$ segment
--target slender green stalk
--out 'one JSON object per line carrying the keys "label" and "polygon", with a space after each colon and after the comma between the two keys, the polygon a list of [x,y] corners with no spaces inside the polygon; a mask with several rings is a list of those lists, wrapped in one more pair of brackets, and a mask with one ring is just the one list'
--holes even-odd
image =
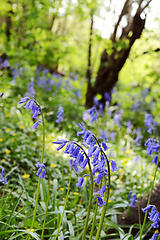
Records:
{"label": "slender green stalk", "polygon": [[62,222],[65,211],[66,206],[68,198],[70,188],[71,180],[72,170],[72,166],[71,168],[70,175],[68,187],[67,193],[66,197],[63,211],[60,221],[57,232],[55,238],[55,240],[57,239],[59,232]]}
{"label": "slender green stalk", "polygon": [[92,203],[93,189],[93,178],[91,166],[89,160],[88,163],[90,174],[91,184],[90,195],[88,209],[86,219],[83,233],[82,240],[85,240],[86,233],[88,225],[89,217]]}
{"label": "slender green stalk", "polygon": [[89,218],[90,213],[91,209],[92,202],[93,192],[93,184],[94,184],[93,180],[92,167],[91,169],[90,159],[85,151],[78,143],[74,142],[74,143],[82,149],[85,155],[88,160],[89,172],[90,172],[91,186],[90,194],[89,203],[87,214],[85,224],[83,233],[82,240],[85,240],[85,238],[87,230]]}
{"label": "slender green stalk", "polygon": [[[38,202],[39,195],[40,185],[40,178],[39,176],[37,190],[36,201],[34,210],[32,222],[31,227],[31,229],[33,229],[34,221],[35,221],[36,213]],[[42,121],[43,131],[43,137],[42,150],[41,163],[43,163],[44,154],[45,146],[45,128],[44,119],[42,111],[41,112]]]}
{"label": "slender green stalk", "polygon": [[99,240],[101,231],[102,229],[103,224],[106,211],[108,203],[110,190],[110,178],[111,180],[110,171],[110,167],[108,159],[104,151],[102,150],[103,153],[106,159],[108,171],[108,184],[106,196],[105,200],[106,202],[104,206],[103,207],[100,220],[99,224],[98,229],[95,240]]}
{"label": "slender green stalk", "polygon": [[98,200],[96,203],[95,213],[94,211],[94,216],[92,224],[91,233],[90,231],[90,236],[89,240],[92,240],[93,235],[94,231],[95,224],[96,220],[97,211],[98,207]]}
{"label": "slender green stalk", "polygon": [[50,187],[50,183],[48,171],[47,170],[48,182],[48,194],[46,207],[44,220],[43,225],[43,227],[41,236],[41,240],[43,240],[44,231],[46,218],[47,217],[47,213],[49,201],[49,197]]}
{"label": "slender green stalk", "polygon": [[[149,205],[152,193],[153,187],[154,187],[154,183],[156,178],[156,175],[159,163],[159,156],[158,159],[155,171],[153,180],[151,186],[151,188],[149,196],[147,205]],[[144,221],[143,219],[143,223],[140,233],[140,240],[142,240],[142,236],[145,225],[148,212],[148,209],[145,214]]]}
{"label": "slender green stalk", "polygon": [[[94,230],[96,219],[97,212],[98,206],[98,202],[97,200],[96,205],[94,213],[94,216],[92,224],[91,233],[90,231],[90,236],[89,240],[92,240],[92,235],[93,237]],[[101,189],[102,185],[102,180],[101,183],[99,187],[99,191]]]}

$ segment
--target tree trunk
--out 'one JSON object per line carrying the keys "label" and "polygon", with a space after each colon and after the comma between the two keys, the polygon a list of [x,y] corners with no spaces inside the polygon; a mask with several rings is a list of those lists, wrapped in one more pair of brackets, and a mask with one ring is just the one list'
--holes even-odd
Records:
{"label": "tree trunk", "polygon": [[[139,5],[136,12],[134,16],[131,16],[131,11],[129,11],[131,4],[129,0],[126,0],[124,6],[120,15],[117,23],[115,26],[113,33],[110,38],[112,42],[112,54],[108,54],[106,49],[102,52],[101,57],[100,65],[95,82],[94,86],[89,85],[87,89],[86,98],[86,107],[93,107],[93,99],[97,94],[101,94],[102,98],[100,101],[105,108],[105,93],[107,92],[111,96],[112,89],[118,80],[118,75],[129,55],[132,46],[136,40],[140,37],[145,25],[145,19],[142,19],[140,15],[141,15],[142,11],[147,7],[151,0],[147,2],[145,6],[141,7],[142,0],[139,1]],[[118,26],[123,16],[126,16],[127,20],[127,26],[122,29],[122,33],[118,40],[116,36]]]}

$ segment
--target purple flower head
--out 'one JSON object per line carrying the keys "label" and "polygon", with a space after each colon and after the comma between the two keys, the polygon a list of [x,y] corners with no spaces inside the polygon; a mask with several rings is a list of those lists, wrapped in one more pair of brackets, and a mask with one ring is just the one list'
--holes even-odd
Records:
{"label": "purple flower head", "polygon": [[109,149],[109,147],[105,144],[107,143],[103,142],[101,144],[104,150],[105,151]]}
{"label": "purple flower head", "polygon": [[59,123],[63,121],[63,117],[64,111],[62,106],[60,104],[58,110],[57,114],[57,118],[56,122]]}
{"label": "purple flower head", "polygon": [[137,198],[135,193],[134,193],[131,199],[130,207],[131,205],[131,207],[135,207],[135,201]]}
{"label": "purple flower head", "polygon": [[100,207],[104,206],[106,202],[101,198],[103,197],[98,196],[96,197],[95,197],[92,203],[95,201],[96,198],[98,200],[98,204]]}
{"label": "purple flower head", "polygon": [[84,179],[85,178],[81,177],[78,182],[77,184],[76,182],[76,186],[82,188],[83,188],[82,183],[83,185]]}
{"label": "purple flower head", "polygon": [[[19,104],[27,102],[25,106],[24,107],[24,108],[29,109],[31,109],[31,114],[33,114],[32,118],[38,119],[37,118],[37,116],[41,113],[41,109],[39,104],[33,99],[34,100],[30,100],[30,99],[29,97],[25,97],[20,99],[22,100],[19,102]],[[35,122],[33,126],[30,127],[33,128],[35,130],[36,130],[39,124],[39,122],[42,122],[39,120],[36,122]]]}
{"label": "purple flower head", "polygon": [[95,107],[90,108],[92,109],[87,110],[87,111],[93,118],[95,111]]}
{"label": "purple flower head", "polygon": [[4,170],[0,165],[1,171],[0,178],[0,182],[2,182],[2,184],[7,185],[8,183],[7,182],[7,178],[4,178]]}
{"label": "purple flower head", "polygon": [[29,97],[28,97],[21,98],[21,101],[17,103],[19,104],[24,103],[29,100]]}
{"label": "purple flower head", "polygon": [[131,133],[131,128],[132,130],[133,126],[130,120],[129,122],[128,120],[127,125],[127,133]]}
{"label": "purple flower head", "polygon": [[158,159],[158,155],[156,155],[154,159],[152,160],[152,164],[153,163],[157,165]]}
{"label": "purple flower head", "polygon": [[45,179],[46,170],[45,168],[42,172],[42,174],[40,176],[41,179]]}
{"label": "purple flower head", "polygon": [[33,126],[30,127],[33,128],[35,130],[37,130],[37,128],[39,124],[38,120],[37,122],[35,122]]}
{"label": "purple flower head", "polygon": [[37,162],[36,165],[37,168],[41,168],[39,167],[44,168],[45,168],[45,165],[42,163]]}
{"label": "purple flower head", "polygon": [[105,101],[111,102],[109,101],[111,101],[111,97],[109,93],[105,92],[104,95],[104,97]]}
{"label": "purple flower head", "polygon": [[95,182],[99,185],[101,182],[101,180],[103,176],[103,174],[99,173],[96,178],[95,180],[94,178],[94,182]]}
{"label": "purple flower head", "polygon": [[148,240],[156,240],[158,235],[155,233],[152,235],[152,238]]}
{"label": "purple flower head", "polygon": [[102,130],[100,134],[101,134],[100,137],[100,139],[104,140],[106,143],[108,141],[107,136],[107,132],[103,130]]}
{"label": "purple flower head", "polygon": [[96,193],[102,196],[103,198],[104,196],[104,192],[105,194],[106,188],[109,186],[107,185],[103,186],[101,188],[101,189]]}
{"label": "purple flower head", "polygon": [[145,126],[148,127],[150,127],[152,125],[153,121],[152,115],[150,114],[145,114],[145,119],[144,123],[145,121]]}
{"label": "purple flower head", "polygon": [[51,143],[57,144],[61,144],[69,142],[68,140],[64,139],[56,139],[58,140]]}
{"label": "purple flower head", "polygon": [[129,199],[130,199],[132,191],[129,191],[128,198]]}
{"label": "purple flower head", "polygon": [[147,207],[143,208],[142,209],[143,212],[146,213],[146,211],[150,209],[152,206],[153,205],[148,205]]}
{"label": "purple flower head", "polygon": [[[36,176],[41,176],[39,177],[43,179],[45,178],[46,169],[46,166],[42,163],[37,162],[36,167],[39,168],[36,174]],[[41,174],[42,175],[40,175],[40,174]]]}
{"label": "purple flower head", "polygon": [[135,157],[134,156],[132,160],[135,165],[137,165],[139,160],[139,158],[140,157],[136,156]]}
{"label": "purple flower head", "polygon": [[86,157],[80,165],[82,169],[83,167],[84,171],[88,162],[88,159]]}
{"label": "purple flower head", "polygon": [[117,166],[115,161],[113,160],[108,161],[111,162],[112,171],[111,169],[112,173],[113,172],[119,169]]}

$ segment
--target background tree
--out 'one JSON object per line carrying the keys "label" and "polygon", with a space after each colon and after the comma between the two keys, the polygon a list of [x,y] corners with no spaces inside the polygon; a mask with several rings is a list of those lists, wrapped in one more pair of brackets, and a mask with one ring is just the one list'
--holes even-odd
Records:
{"label": "background tree", "polygon": [[[118,80],[118,75],[124,64],[129,55],[131,48],[136,40],[136,39],[140,38],[142,32],[145,26],[146,13],[142,19],[142,14],[152,0],[145,1],[143,0],[136,1],[132,0],[126,0],[122,9],[121,13],[115,26],[113,32],[110,37],[109,46],[102,51],[101,57],[100,64],[95,81],[93,87],[91,83],[91,79],[88,79],[88,84],[86,96],[86,107],[93,107],[93,97],[100,93],[102,97],[100,101],[105,107],[105,95],[106,91],[110,96],[112,90],[114,86]],[[121,34],[118,37],[118,28],[120,27],[120,23],[122,19],[126,19],[126,27],[122,28]],[[135,9],[135,3],[137,7],[135,12],[133,15],[133,5]]]}

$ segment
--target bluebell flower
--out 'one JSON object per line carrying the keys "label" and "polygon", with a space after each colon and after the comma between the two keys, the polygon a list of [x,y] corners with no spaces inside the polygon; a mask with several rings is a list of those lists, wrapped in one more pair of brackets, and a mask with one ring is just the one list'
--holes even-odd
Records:
{"label": "bluebell flower", "polygon": [[141,133],[141,128],[139,127],[138,126],[137,130],[133,131],[137,134],[135,141],[137,144],[137,146],[140,146],[140,142],[143,137]]}
{"label": "bluebell flower", "polygon": [[76,182],[76,186],[82,188],[83,188],[82,183],[83,185],[84,179],[85,178],[81,177],[78,182],[77,184]]}
{"label": "bluebell flower", "polygon": [[135,193],[134,193],[131,199],[130,207],[131,205],[131,207],[135,207],[135,201],[137,198]]}
{"label": "bluebell flower", "polygon": [[[37,118],[37,116],[41,113],[41,109],[39,104],[33,99],[34,100],[30,100],[30,98],[29,97],[25,97],[20,99],[22,100],[19,102],[19,104],[27,102],[25,106],[24,107],[24,108],[29,109],[31,110],[31,114],[33,114],[32,118],[38,119]],[[34,125],[30,128],[34,128],[32,129],[36,130],[39,124],[39,123],[43,122],[39,120],[38,121],[34,123]]]}
{"label": "bluebell flower", "polygon": [[103,130],[100,132],[101,136],[100,134],[100,139],[104,140],[106,143],[108,141],[107,136],[107,131]]}
{"label": "bluebell flower", "polygon": [[99,185],[101,182],[101,178],[102,180],[103,174],[101,173],[99,173],[96,178],[95,180],[94,178],[94,182],[95,182]]}
{"label": "bluebell flower", "polygon": [[148,240],[156,240],[158,235],[155,233],[152,235],[152,238]]}
{"label": "bluebell flower", "polygon": [[110,97],[109,93],[105,92],[104,95],[105,102],[106,101],[111,102],[111,95]]}
{"label": "bluebell flower", "polygon": [[130,199],[132,191],[130,190],[128,195],[128,199]]}
{"label": "bluebell flower", "polygon": [[109,185],[104,185],[106,186],[102,186],[101,189],[96,193],[102,196],[103,198],[104,196],[104,194],[108,186]]}
{"label": "bluebell flower", "polygon": [[132,160],[135,165],[137,165],[139,160],[139,156],[134,156]]}
{"label": "bluebell flower", "polygon": [[97,146],[93,146],[89,148],[88,152],[88,156],[91,157],[92,157],[93,154],[97,148]]}
{"label": "bluebell flower", "polygon": [[37,128],[39,124],[38,120],[37,122],[34,123],[33,126],[30,127],[33,128],[35,130],[37,130]]}
{"label": "bluebell flower", "polygon": [[153,228],[159,228],[159,226],[160,218],[159,220],[160,213],[159,213],[154,205],[149,205],[145,208],[142,208],[142,211],[146,213],[147,210],[151,209],[151,212],[147,213],[149,214],[148,219],[154,223],[151,224]]}
{"label": "bluebell flower", "polygon": [[4,177],[4,171],[3,167],[0,166],[1,170],[0,179],[0,183],[1,181],[3,185],[7,185],[8,184],[7,180],[8,179]]}
{"label": "bluebell flower", "polygon": [[116,132],[114,130],[111,134],[110,132],[110,136],[111,140],[115,140],[116,134]]}
{"label": "bluebell flower", "polygon": [[133,126],[130,120],[129,122],[128,120],[127,125],[127,133],[131,133],[131,128],[132,130]]}
{"label": "bluebell flower", "polygon": [[92,203],[95,201],[96,198],[98,200],[98,204],[100,207],[104,206],[106,202],[101,198],[103,197],[98,196],[96,197],[95,197]]}
{"label": "bluebell flower", "polygon": [[29,100],[29,97],[28,97],[21,98],[21,101],[17,103],[20,103],[18,104],[24,103]]}
{"label": "bluebell flower", "polygon": [[107,143],[103,142],[101,144],[104,150],[105,151],[109,149],[109,147],[105,144]]}
{"label": "bluebell flower", "polygon": [[146,206],[148,207],[142,208],[142,210],[145,214],[146,212],[147,211],[153,206],[151,205]]}
{"label": "bluebell flower", "polygon": [[148,127],[150,127],[152,125],[153,121],[152,115],[150,114],[145,114],[145,119],[144,123],[145,121],[145,126]]}
{"label": "bluebell flower", "polygon": [[[43,179],[45,178],[46,168],[46,166],[42,163],[37,162],[36,167],[40,169],[37,170],[36,176],[40,176],[40,178]],[[41,174],[42,175],[40,175],[40,174]]]}
{"label": "bluebell flower", "polygon": [[109,160],[109,162],[111,162],[112,171],[111,169],[112,173],[113,172],[119,169],[117,166],[115,161],[114,160]]}
{"label": "bluebell flower", "polygon": [[63,117],[64,111],[62,106],[60,104],[58,110],[57,114],[57,118],[56,122],[59,123],[63,121]]}
{"label": "bluebell flower", "polygon": [[84,171],[88,162],[88,159],[86,157],[81,164],[82,165],[80,165],[82,169],[83,167]]}
{"label": "bluebell flower", "polygon": [[157,165],[158,159],[158,155],[156,155],[154,159],[152,160],[152,164],[153,163]]}

